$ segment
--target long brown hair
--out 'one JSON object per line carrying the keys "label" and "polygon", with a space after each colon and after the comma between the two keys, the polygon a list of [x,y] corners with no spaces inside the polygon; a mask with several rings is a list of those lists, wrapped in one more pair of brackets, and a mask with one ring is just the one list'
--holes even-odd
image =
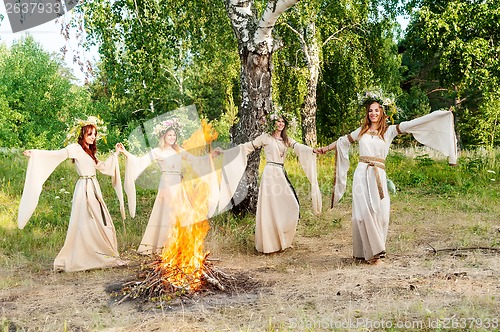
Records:
{"label": "long brown hair", "polygon": [[286,146],[289,146],[289,139],[287,133],[287,129],[289,122],[285,117],[281,117],[274,121],[275,124],[279,119],[283,119],[285,123],[285,125],[280,135],[284,142]]}
{"label": "long brown hair", "polygon": [[360,137],[367,132],[368,132],[372,122],[371,121],[369,117],[369,113],[370,107],[372,104],[377,103],[381,112],[381,115],[378,124],[378,135],[383,139],[384,135],[388,128],[387,121],[386,122],[387,117],[384,109],[380,103],[376,101],[368,102],[365,106],[365,117],[361,129],[359,136]]}
{"label": "long brown hair", "polygon": [[94,125],[90,124],[86,125],[81,128],[80,133],[78,137],[78,143],[84,150],[95,162],[97,165],[98,161],[95,155],[96,155],[97,151],[97,144],[96,146],[97,139],[94,141],[95,142],[87,147],[86,148],[85,137],[89,135],[90,130],[95,130],[97,137],[97,129]]}

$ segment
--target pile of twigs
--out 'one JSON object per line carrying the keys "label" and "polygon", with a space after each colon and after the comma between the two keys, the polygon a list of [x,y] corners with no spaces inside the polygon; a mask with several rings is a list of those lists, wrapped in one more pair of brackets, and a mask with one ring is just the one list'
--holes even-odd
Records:
{"label": "pile of twigs", "polygon": [[121,299],[116,303],[119,304],[127,300],[150,300],[155,301],[170,300],[181,297],[190,297],[194,295],[201,295],[217,293],[223,293],[232,294],[254,290],[260,284],[255,280],[241,272],[233,274],[228,273],[217,268],[207,259],[203,262],[202,279],[194,282],[196,290],[189,286],[189,281],[193,281],[189,275],[183,275],[184,279],[188,281],[185,286],[180,286],[174,285],[168,281],[170,276],[175,276],[183,273],[179,268],[169,266],[165,268],[160,256],[154,256],[151,262],[142,264],[141,268],[135,280],[128,281],[122,284],[121,290],[114,294]]}

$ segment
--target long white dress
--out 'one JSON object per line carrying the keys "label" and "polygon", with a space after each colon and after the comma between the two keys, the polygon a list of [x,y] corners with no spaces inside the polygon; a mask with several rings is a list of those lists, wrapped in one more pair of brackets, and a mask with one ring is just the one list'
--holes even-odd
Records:
{"label": "long white dress", "polygon": [[392,141],[400,133],[411,133],[421,143],[437,150],[448,156],[450,164],[455,164],[457,160],[457,143],[454,130],[453,113],[446,111],[436,111],[416,119],[389,126],[383,138],[365,133],[360,138],[361,127],[350,134],[339,138],[336,143],[336,170],[332,207],[340,200],[345,191],[346,185],[347,171],[349,167],[349,148],[354,141],[358,141],[360,159],[354,174],[352,192],[353,197],[352,212],[353,257],[369,260],[380,254],[385,254],[390,214],[390,199],[387,187],[387,182],[385,168],[385,161]]}
{"label": "long white dress", "polygon": [[157,162],[161,171],[161,176],[157,194],[144,235],[136,252],[143,254],[161,253],[168,239],[169,232],[178,219],[182,226],[206,220],[209,212],[198,214],[192,206],[183,184],[182,177],[182,160],[186,160],[198,169],[205,167],[209,164],[209,157],[196,157],[183,150],[176,152],[173,148],[166,149],[154,148],[148,153],[140,157],[135,156],[129,153],[127,157],[124,185],[127,196],[130,215],[134,219],[136,211],[136,196],[135,181],[153,161]]}
{"label": "long white dress", "polygon": [[70,158],[74,159],[76,169],[80,177],[75,186],[73,197],[71,214],[66,237],[64,245],[54,261],[54,269],[69,272],[117,266],[121,261],[119,257],[115,230],[113,222],[107,207],[104,202],[99,184],[96,179],[96,169],[106,175],[112,176],[112,182],[120,202],[120,208],[123,218],[125,218],[119,167],[117,153],[113,154],[104,162],[95,163],[79,144],[72,144],[63,149],[51,151],[43,150],[31,150],[31,156],[28,163],[25,185],[20,203],[18,217],[18,225],[22,230],[37,206],[43,184],[53,171],[63,160]]}
{"label": "long white dress", "polygon": [[224,152],[223,172],[227,174],[222,178],[219,207],[223,208],[231,199],[239,182],[244,175],[247,163],[247,156],[257,148],[263,147],[266,159],[266,163],[261,177],[257,204],[255,234],[255,246],[258,251],[264,253],[276,252],[291,247],[296,232],[296,228],[299,217],[299,204],[293,188],[286,175],[284,164],[287,150],[292,147],[297,155],[302,166],[311,184],[311,194],[313,210],[318,215],[321,211],[322,205],[316,172],[316,156],[311,148],[290,139],[289,145],[285,145],[282,141],[277,140],[267,133],[263,133],[253,141],[245,143]]}

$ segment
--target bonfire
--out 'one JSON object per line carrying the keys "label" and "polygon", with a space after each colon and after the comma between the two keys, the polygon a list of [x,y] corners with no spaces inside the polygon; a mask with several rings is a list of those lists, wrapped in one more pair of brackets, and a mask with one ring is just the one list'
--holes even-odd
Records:
{"label": "bonfire", "polygon": [[[148,263],[142,265],[139,275],[139,280],[135,280],[125,283],[120,293],[123,297],[119,302],[129,299],[170,299],[175,296],[182,295],[190,295],[205,290],[214,290],[232,292],[242,288],[238,285],[244,282],[246,288],[253,283],[247,278],[243,277],[236,278],[215,267],[209,258],[210,253],[204,249],[204,242],[210,227],[207,219],[209,188],[205,181],[201,180],[194,170],[188,167],[183,174],[183,185],[191,204],[179,204],[186,209],[180,211],[175,224],[171,229],[166,243],[160,255],[154,255]],[[209,152],[211,143],[217,138],[218,134],[206,121],[202,120],[202,125],[183,145],[184,149],[195,155],[203,155]]]}

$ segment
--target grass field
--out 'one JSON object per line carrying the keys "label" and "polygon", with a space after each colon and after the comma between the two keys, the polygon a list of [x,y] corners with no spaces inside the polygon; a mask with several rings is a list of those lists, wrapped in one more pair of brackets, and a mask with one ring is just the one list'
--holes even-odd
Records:
{"label": "grass field", "polygon": [[[215,302],[215,298],[207,298],[190,305],[174,306],[170,309],[143,306],[113,306],[103,289],[108,284],[134,273],[133,268],[60,274],[51,272],[53,260],[63,244],[70,212],[73,188],[77,175],[70,161],[63,162],[46,182],[35,213],[24,230],[17,229],[17,210],[23,187],[27,160],[19,151],[1,150],[0,166],[0,283],[1,323],[4,331],[29,330],[58,331],[154,331],[186,330],[193,331],[236,330],[251,331],[298,330],[309,331],[332,330],[399,330],[396,323],[406,323],[408,330],[498,330],[500,326],[500,297],[498,252],[500,248],[500,151],[461,151],[458,167],[450,167],[442,156],[422,148],[392,151],[387,160],[387,173],[398,189],[391,197],[391,221],[387,246],[388,262],[381,270],[351,261],[350,226],[350,187],[336,210],[327,209],[332,182],[333,155],[321,156],[318,163],[319,177],[325,210],[319,218],[311,212],[308,197],[308,183],[292,153],[288,158],[286,168],[301,200],[301,217],[293,249],[274,255],[260,255],[254,251],[254,218],[250,215],[240,218],[228,213],[213,218],[206,245],[212,256],[219,258],[222,267],[245,271],[266,285],[254,293]],[[137,218],[126,220],[126,235],[120,217],[117,200],[108,177],[98,176],[106,202],[114,219],[120,251],[125,254],[136,249],[146,225],[157,190],[138,188]],[[365,325],[343,326],[347,319],[365,323]],[[76,304],[84,298],[88,305]],[[351,163],[357,160],[355,150]],[[385,320],[392,324],[380,325]]]}

